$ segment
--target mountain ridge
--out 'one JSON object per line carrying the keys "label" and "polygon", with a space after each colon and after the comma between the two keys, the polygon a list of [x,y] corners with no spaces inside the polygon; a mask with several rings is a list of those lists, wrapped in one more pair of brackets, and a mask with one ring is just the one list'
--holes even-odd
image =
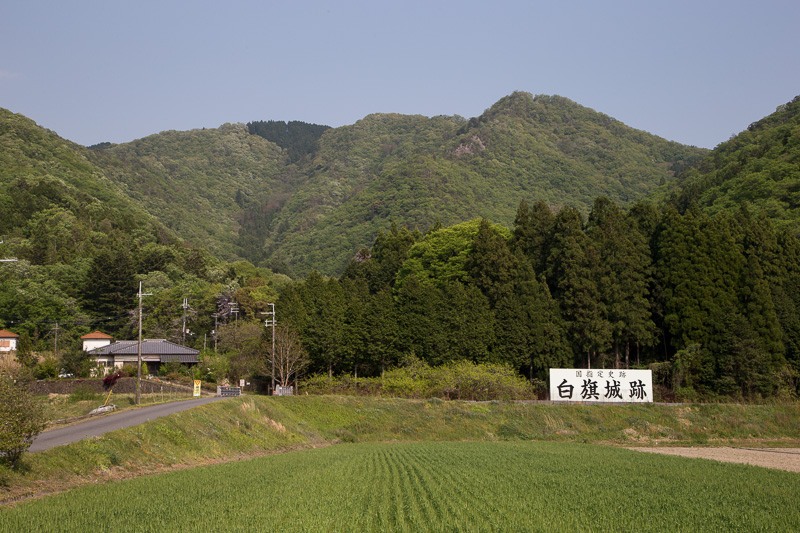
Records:
{"label": "mountain ridge", "polygon": [[319,129],[303,153],[280,146],[248,130],[253,124],[227,124],[211,129],[160,132],[128,143],[96,145],[93,150],[73,147],[114,186],[187,242],[207,248],[222,260],[244,259],[300,276],[315,269],[328,274],[340,273],[359,248],[371,245],[378,231],[394,223],[424,230],[438,222],[449,225],[480,216],[510,226],[520,200],[543,200],[553,206],[573,205],[586,214],[597,196],[606,196],[622,206],[631,205],[705,155],[707,150],[685,146],[629,127],[612,118],[560,96],[534,95],[517,91],[499,100],[478,117],[404,115],[393,113],[371,113],[350,126]]}

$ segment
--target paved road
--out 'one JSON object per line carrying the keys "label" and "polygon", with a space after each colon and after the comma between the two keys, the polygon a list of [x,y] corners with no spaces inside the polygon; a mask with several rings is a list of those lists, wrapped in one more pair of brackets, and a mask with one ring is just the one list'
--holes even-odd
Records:
{"label": "paved road", "polygon": [[71,443],[90,437],[98,436],[108,432],[141,424],[145,422],[194,407],[212,402],[227,399],[223,397],[209,397],[162,404],[129,410],[113,414],[98,417],[70,426],[49,430],[41,433],[34,441],[29,449],[30,452],[44,451],[54,447]]}

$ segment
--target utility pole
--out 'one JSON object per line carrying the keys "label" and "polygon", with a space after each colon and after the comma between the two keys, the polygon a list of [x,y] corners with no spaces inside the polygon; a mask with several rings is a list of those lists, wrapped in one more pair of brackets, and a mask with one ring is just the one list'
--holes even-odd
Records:
{"label": "utility pole", "polygon": [[55,322],[55,326],[54,330],[55,334],[54,349],[54,356],[57,360],[58,358],[58,337],[59,327],[58,322]]}
{"label": "utility pole", "polygon": [[219,313],[215,313],[210,316],[213,316],[215,320],[215,327],[213,333],[214,347],[214,351],[217,352],[218,327],[218,323]]}
{"label": "utility pole", "polygon": [[269,316],[265,321],[265,327],[272,327],[272,348],[271,353],[272,365],[271,378],[272,394],[274,394],[275,388],[275,335],[276,318],[275,305],[274,303],[269,303],[266,305],[270,306],[271,311],[262,313]]}
{"label": "utility pole", "polygon": [[136,406],[140,404],[140,391],[142,355],[141,351],[142,335],[142,297],[152,295],[152,293],[142,293],[142,281],[139,282],[138,301],[138,335],[137,358],[137,377],[135,401]]}
{"label": "utility pole", "polygon": [[183,310],[182,323],[182,345],[186,346],[185,345],[186,331],[186,310],[188,307],[188,299],[183,297],[183,302],[182,306]]}
{"label": "utility pole", "polygon": [[238,313],[239,315],[238,303],[234,302],[230,304],[229,305],[230,313],[231,313],[236,315],[235,320],[235,324],[238,328]]}

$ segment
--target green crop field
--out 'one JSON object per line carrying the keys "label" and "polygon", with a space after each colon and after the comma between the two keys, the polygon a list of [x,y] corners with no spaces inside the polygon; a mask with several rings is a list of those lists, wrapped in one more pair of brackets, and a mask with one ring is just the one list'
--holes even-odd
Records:
{"label": "green crop field", "polygon": [[799,475],[754,467],[647,454],[590,444],[543,442],[423,442],[343,444],[228,464],[181,471],[79,489],[0,510],[0,531],[267,531],[615,531],[800,531]]}

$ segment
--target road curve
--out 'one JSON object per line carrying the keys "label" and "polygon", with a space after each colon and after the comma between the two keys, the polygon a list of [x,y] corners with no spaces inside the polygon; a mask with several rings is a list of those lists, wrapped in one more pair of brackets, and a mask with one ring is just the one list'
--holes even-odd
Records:
{"label": "road curve", "polygon": [[223,397],[209,397],[161,404],[123,411],[115,414],[106,415],[73,425],[41,432],[29,448],[30,452],[43,451],[90,437],[98,436],[108,432],[141,424],[148,421],[212,402],[227,399]]}

